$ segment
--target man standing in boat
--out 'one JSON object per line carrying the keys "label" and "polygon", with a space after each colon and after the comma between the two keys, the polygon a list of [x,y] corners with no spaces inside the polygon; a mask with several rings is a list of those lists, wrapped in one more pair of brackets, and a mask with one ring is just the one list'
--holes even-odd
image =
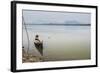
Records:
{"label": "man standing in boat", "polygon": [[41,53],[39,54],[43,55],[43,41],[40,41],[39,36],[40,35],[36,35],[35,38],[35,42],[34,42],[36,49]]}

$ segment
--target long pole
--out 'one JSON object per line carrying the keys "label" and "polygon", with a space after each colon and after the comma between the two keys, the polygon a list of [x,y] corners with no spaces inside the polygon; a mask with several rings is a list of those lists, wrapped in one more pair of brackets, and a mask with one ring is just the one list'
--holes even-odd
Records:
{"label": "long pole", "polygon": [[28,43],[27,55],[28,53],[29,55],[29,37],[28,33],[25,22],[23,15],[22,16],[22,21],[25,27],[27,37]]}

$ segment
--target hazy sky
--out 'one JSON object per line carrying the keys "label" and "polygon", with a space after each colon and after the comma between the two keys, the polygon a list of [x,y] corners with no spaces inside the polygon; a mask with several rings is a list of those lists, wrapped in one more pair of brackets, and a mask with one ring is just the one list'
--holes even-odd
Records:
{"label": "hazy sky", "polygon": [[33,11],[23,10],[23,17],[26,24],[39,24],[54,23],[59,24],[63,24],[67,23],[65,24],[69,23],[73,23],[71,24],[75,23],[86,24],[90,24],[91,22],[91,14],[89,13],[82,13],[68,12],[59,12],[45,11]]}

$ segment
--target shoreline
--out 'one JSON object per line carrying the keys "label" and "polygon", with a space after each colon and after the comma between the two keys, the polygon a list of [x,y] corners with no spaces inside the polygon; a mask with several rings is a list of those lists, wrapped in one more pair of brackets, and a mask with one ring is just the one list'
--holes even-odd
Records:
{"label": "shoreline", "polygon": [[27,54],[25,50],[23,48],[22,51],[22,63],[26,63],[33,62],[42,62],[43,60],[43,58],[41,57],[35,56],[31,54]]}

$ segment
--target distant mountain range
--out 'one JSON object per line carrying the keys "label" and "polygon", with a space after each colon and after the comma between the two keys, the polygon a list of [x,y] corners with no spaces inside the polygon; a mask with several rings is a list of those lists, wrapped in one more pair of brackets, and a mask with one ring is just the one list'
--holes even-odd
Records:
{"label": "distant mountain range", "polygon": [[64,23],[69,24],[81,24],[77,21],[67,21]]}
{"label": "distant mountain range", "polygon": [[81,23],[77,21],[67,21],[63,23],[37,23],[25,24],[28,25],[60,25],[73,26],[90,26],[90,24],[82,23]]}

